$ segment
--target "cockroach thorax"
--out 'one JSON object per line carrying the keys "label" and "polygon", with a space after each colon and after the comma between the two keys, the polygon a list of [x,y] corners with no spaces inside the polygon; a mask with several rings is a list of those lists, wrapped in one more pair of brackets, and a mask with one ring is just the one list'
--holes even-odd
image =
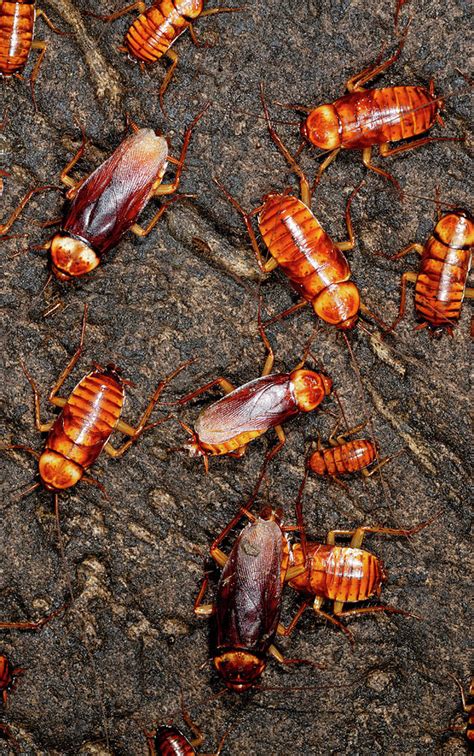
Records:
{"label": "cockroach thorax", "polygon": [[290,376],[293,387],[296,402],[300,411],[308,412],[314,410],[332,390],[332,380],[326,375],[309,370],[299,369],[292,372]]}
{"label": "cockroach thorax", "polygon": [[339,147],[341,142],[339,117],[336,110],[332,104],[324,104],[312,110],[301,126],[301,133],[304,138],[312,144],[322,149],[329,150],[333,150]]}
{"label": "cockroach thorax", "polygon": [[180,0],[177,4],[180,13],[184,16],[188,18],[196,18],[202,13],[204,4],[203,0]]}
{"label": "cockroach thorax", "polygon": [[41,454],[39,462],[39,473],[43,484],[47,490],[54,492],[60,491],[74,486],[81,478],[83,474],[83,468],[72,461],[67,459],[61,454],[52,450],[47,450]]}
{"label": "cockroach thorax", "polygon": [[229,650],[214,658],[214,663],[217,671],[224,681],[226,687],[237,692],[242,692],[249,689],[261,675],[265,668],[266,664],[265,660],[250,652],[245,651]]}
{"label": "cockroach thorax", "polygon": [[60,281],[65,281],[82,276],[93,270],[98,266],[100,259],[91,247],[84,241],[69,235],[58,233],[52,239],[50,251],[52,272]]}

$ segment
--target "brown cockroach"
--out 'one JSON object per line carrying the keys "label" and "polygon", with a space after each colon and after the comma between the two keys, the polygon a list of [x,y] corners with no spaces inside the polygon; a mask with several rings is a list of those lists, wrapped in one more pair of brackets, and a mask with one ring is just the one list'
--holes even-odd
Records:
{"label": "brown cockroach", "polygon": [[[283,583],[304,571],[304,566],[289,567],[289,545],[282,528],[281,512],[266,506],[257,518],[246,509],[242,509],[225,528],[209,549],[211,556],[222,569],[215,604],[201,604],[208,582],[207,575],[195,603],[195,612],[200,616],[216,615],[217,625],[217,637],[214,658],[214,666],[228,688],[237,692],[242,692],[254,686],[266,667],[269,652],[281,664],[314,664],[304,659],[286,659],[274,645],[273,640],[276,633],[285,634],[286,630],[279,623]],[[238,523],[243,516],[247,516],[251,521],[239,534],[228,557],[219,548],[221,543]]]}
{"label": "brown cockroach", "polygon": [[189,29],[192,41],[197,46],[201,46],[194,31],[193,22],[200,18],[221,13],[239,12],[241,8],[215,8],[204,10],[204,0],[155,0],[148,8],[146,3],[139,0],[109,15],[89,14],[96,18],[109,22],[116,20],[130,11],[137,10],[140,14],[126,33],[124,46],[117,48],[122,52],[139,61],[142,66],[155,63],[165,56],[171,61],[171,66],[164,79],[159,91],[160,103],[163,111],[163,98],[172,78],[179,59],[177,53],[171,48],[174,43],[185,31]]}
{"label": "brown cockroach", "polygon": [[391,149],[390,143],[412,138],[431,129],[435,122],[444,125],[439,112],[443,106],[443,98],[435,96],[432,81],[429,89],[419,86],[401,86],[367,90],[362,86],[387,69],[398,59],[405,41],[406,31],[397,50],[387,61],[374,63],[350,78],[345,85],[349,93],[332,103],[323,104],[315,108],[293,107],[309,113],[301,127],[302,137],[312,145],[330,152],[318,169],[317,181],[342,149],[361,149],[363,164],[369,169],[393,182],[400,191],[399,185],[392,175],[372,163],[372,148],[378,144],[381,157],[394,156],[436,141],[457,141],[455,137],[425,137]]}
{"label": "brown cockroach", "polygon": [[21,74],[25,67],[31,50],[40,50],[39,56],[33,68],[30,79],[32,97],[36,110],[36,102],[34,92],[34,85],[46,52],[49,42],[34,40],[34,30],[35,22],[38,18],[42,18],[52,31],[60,35],[66,34],[56,28],[43,10],[36,8],[36,0],[1,0],[0,5],[0,77],[9,77],[15,75],[22,79]]}
{"label": "brown cockroach", "polygon": [[301,413],[314,411],[332,390],[332,379],[323,374],[303,368],[305,358],[289,373],[272,373],[274,353],[261,324],[260,309],[258,314],[260,335],[267,350],[267,356],[261,376],[237,388],[224,377],[218,377],[175,402],[163,402],[162,405],[183,405],[217,385],[221,387],[226,395],[201,411],[192,429],[180,421],[183,428],[190,434],[191,438],[184,447],[193,456],[202,456],[207,473],[208,467],[208,457],[225,455],[240,457],[246,453],[247,444],[273,428],[278,436],[278,443],[266,456],[271,459],[285,443],[286,437],[281,424],[288,419]]}
{"label": "brown cockroach", "polygon": [[[183,370],[190,362],[184,363],[159,383],[136,427],[131,426],[120,418],[125,398],[124,388],[131,383],[122,378],[120,369],[111,363],[104,368],[98,365],[79,382],[67,399],[56,396],[59,390],[76,365],[83,348],[88,306],[85,306],[80,341],[78,348],[49,393],[49,401],[62,410],[55,420],[45,423],[41,422],[40,407],[40,395],[35,383],[22,363],[23,369],[33,391],[35,404],[35,423],[38,431],[48,433],[44,449],[41,454],[26,446],[15,444],[3,446],[3,450],[18,449],[28,452],[38,460],[40,481],[29,488],[27,494],[42,485],[54,494],[56,514],[58,510],[58,493],[72,487],[81,481],[103,488],[95,479],[85,474],[103,450],[113,458],[121,457],[144,432],[147,422],[162,392],[171,380]],[[115,430],[129,437],[119,448],[113,446],[109,439]]]}
{"label": "brown cockroach", "polygon": [[[60,232],[40,248],[50,251],[51,269],[56,278],[62,281],[68,281],[89,273],[99,265],[102,256],[117,244],[128,229],[140,237],[147,236],[173,200],[178,199],[180,195],[163,204],[144,228],[135,221],[152,198],[172,194],[178,189],[186,155],[193,129],[206,111],[207,106],[193,121],[185,133],[180,157],[177,161],[169,156],[167,140],[152,130],[134,128],[134,133],[125,139],[110,157],[85,179],[78,181],[73,180],[68,174],[81,157],[85,148],[84,140],[79,150],[61,173],[61,181],[70,188],[66,195],[71,201],[64,214]],[[28,193],[0,230],[0,235],[7,233],[32,194]],[[161,183],[169,161],[177,165],[175,179],[167,184]]]}
{"label": "brown cockroach", "polygon": [[[273,192],[265,196],[261,205],[249,213],[245,212],[237,202],[215,178],[217,184],[234,207],[243,217],[260,271],[265,273],[270,272],[279,266],[288,277],[293,287],[302,297],[301,301],[270,322],[290,313],[309,303],[318,317],[328,324],[343,331],[355,328],[360,311],[381,322],[361,301],[357,285],[351,279],[351,269],[343,252],[353,249],[355,241],[350,212],[351,203],[359,189],[360,185],[349,195],[345,216],[349,240],[342,242],[334,242],[321,226],[311,210],[311,192],[308,180],[295,158],[291,155],[272,125],[261,86],[261,97],[268,129],[272,139],[283,156],[299,179],[301,199],[286,193]],[[259,230],[271,256],[268,262],[264,262],[250,218],[258,213]]]}
{"label": "brown cockroach", "polygon": [[[145,732],[149,752],[149,756],[193,756],[198,753],[197,749],[201,746],[204,741],[204,737],[201,730],[193,721],[184,706],[183,700],[181,700],[181,705],[183,720],[192,732],[194,737],[190,740],[182,733],[180,729],[173,725],[172,722],[167,725],[162,725],[150,732]],[[212,754],[201,754],[201,756],[218,756],[221,752],[227,733],[221,739],[216,752]]]}
{"label": "brown cockroach", "polygon": [[[344,604],[365,601],[380,594],[383,582],[387,581],[387,574],[381,560],[371,553],[361,548],[366,533],[375,533],[396,536],[410,537],[431,524],[438,515],[410,529],[400,529],[363,526],[353,530],[333,530],[328,533],[326,543],[308,542],[306,538],[300,500],[304,483],[303,481],[297,504],[297,518],[302,542],[293,544],[291,550],[291,564],[294,569],[305,568],[300,574],[288,581],[291,586],[305,597],[298,611],[288,627],[283,632],[288,636],[293,630],[304,612],[312,603],[313,612],[329,621],[344,632],[353,645],[354,641],[352,632],[340,621],[341,616],[345,618],[368,613],[383,612],[400,614],[409,617],[416,617],[413,614],[389,605],[378,605],[344,610]],[[333,615],[329,614],[321,609],[325,600],[333,601]],[[335,542],[338,537],[351,537],[350,546],[340,546]]]}
{"label": "brown cockroach", "polygon": [[366,477],[370,477],[390,461],[391,457],[387,457],[378,461],[377,465],[373,466],[369,472],[368,468],[377,458],[377,448],[373,441],[366,439],[347,440],[347,437],[351,436],[360,431],[367,425],[367,421],[335,437],[335,434],[339,423],[329,437],[329,447],[323,447],[318,436],[317,450],[312,453],[308,462],[309,467],[314,474],[321,476],[329,476],[336,480],[342,475],[360,472]]}
{"label": "brown cockroach", "polygon": [[415,309],[417,320],[421,322],[414,328],[417,330],[428,327],[431,336],[440,337],[446,330],[452,337],[453,329],[460,317],[463,299],[474,299],[474,289],[466,286],[471,267],[474,238],[474,220],[467,210],[460,209],[448,212],[438,219],[436,227],[424,246],[418,243],[411,243],[401,251],[388,258],[392,260],[400,259],[413,251],[418,253],[421,257],[419,272],[410,271],[403,273],[401,280],[401,296],[398,316],[389,329],[394,329],[403,317],[406,309],[406,287],[408,282],[415,283]]}

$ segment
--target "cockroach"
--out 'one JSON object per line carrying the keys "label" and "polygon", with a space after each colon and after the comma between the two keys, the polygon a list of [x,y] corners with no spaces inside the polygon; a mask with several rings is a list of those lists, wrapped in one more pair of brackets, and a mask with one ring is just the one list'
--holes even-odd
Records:
{"label": "cockroach", "polygon": [[[204,736],[198,726],[194,723],[186,710],[182,701],[181,703],[183,719],[193,733],[194,737],[190,740],[175,726],[171,722],[167,725],[162,725],[150,732],[145,732],[149,752],[149,756],[193,756],[198,753],[197,749],[201,746],[204,741]],[[207,756],[218,756],[221,752],[227,733],[226,733],[219,743],[217,751],[213,754],[207,754]],[[204,753],[200,756],[206,756]]]}
{"label": "cockroach", "polygon": [[261,324],[259,307],[259,327],[261,337],[267,350],[267,356],[261,376],[237,388],[224,377],[218,377],[175,402],[161,403],[183,405],[219,384],[226,395],[201,411],[194,426],[194,430],[181,422],[182,426],[192,437],[183,447],[193,456],[202,456],[207,473],[209,456],[227,455],[239,458],[245,454],[248,443],[274,428],[279,442],[267,455],[270,459],[279,451],[287,439],[280,424],[302,412],[310,412],[316,409],[332,389],[332,379],[323,374],[303,368],[305,357],[291,373],[272,373],[274,353]]}
{"label": "cockroach", "polygon": [[[289,580],[289,584],[305,597],[298,611],[288,627],[283,632],[288,636],[294,629],[305,610],[312,603],[313,612],[329,621],[345,633],[353,646],[355,640],[352,633],[339,619],[358,615],[379,612],[395,613],[410,617],[416,616],[401,609],[388,605],[378,605],[344,610],[344,604],[365,601],[375,596],[380,596],[382,585],[387,579],[387,574],[381,560],[371,553],[361,548],[366,533],[375,533],[396,536],[410,537],[431,524],[438,515],[410,529],[362,526],[354,530],[333,530],[328,533],[326,543],[307,542],[305,534],[299,500],[297,506],[299,529],[302,535],[301,542],[292,545],[291,554],[291,563],[294,568],[306,568],[297,576]],[[333,615],[329,614],[321,609],[325,600],[333,601]],[[337,537],[351,537],[350,546],[340,546],[336,544]]]}
{"label": "cockroach", "polygon": [[221,13],[239,12],[241,8],[215,8],[204,10],[204,0],[155,0],[148,8],[145,2],[135,2],[109,15],[99,15],[91,13],[93,17],[108,22],[114,21],[130,11],[137,10],[140,14],[129,29],[125,36],[124,43],[118,50],[139,61],[142,66],[155,63],[165,56],[171,61],[171,66],[164,79],[159,91],[160,102],[163,111],[163,98],[172,78],[179,59],[177,53],[171,48],[174,43],[185,31],[189,29],[192,41],[197,47],[201,46],[194,31],[193,22],[200,18]]}
{"label": "cockroach", "polygon": [[415,283],[415,312],[419,323],[414,330],[428,328],[431,335],[439,338],[445,331],[452,336],[454,327],[460,317],[463,299],[474,299],[474,289],[466,286],[471,267],[472,253],[474,242],[474,219],[467,210],[460,209],[448,212],[439,219],[433,232],[424,246],[418,243],[411,243],[401,251],[388,259],[394,260],[402,258],[414,250],[422,257],[418,273],[411,271],[403,273],[401,280],[401,296],[398,316],[389,329],[394,329],[404,316],[406,307],[406,287],[408,282]]}
{"label": "cockroach", "polygon": [[0,692],[4,706],[7,706],[8,694],[15,688],[16,682],[16,678],[24,673],[25,670],[20,667],[15,667],[5,655],[1,654],[0,657]]}
{"label": "cockroach", "polygon": [[[79,150],[61,173],[61,181],[70,188],[65,196],[72,201],[63,216],[61,231],[40,248],[50,251],[52,273],[61,281],[69,281],[88,274],[99,265],[102,255],[118,244],[121,237],[129,230],[141,237],[147,237],[172,201],[178,199],[179,195],[160,207],[145,228],[136,223],[137,218],[152,198],[172,194],[178,189],[186,155],[193,129],[208,108],[205,108],[194,120],[185,132],[180,158],[176,160],[169,156],[167,140],[162,136],[158,136],[152,129],[137,129],[123,141],[113,154],[86,179],[75,181],[68,174],[81,157],[85,148],[84,139]],[[29,194],[0,229],[0,235],[7,232],[29,199]],[[171,183],[163,184],[162,180],[169,160],[177,165],[175,178]]]}
{"label": "cockroach", "polygon": [[[350,280],[351,269],[343,252],[353,249],[355,241],[350,211],[351,205],[360,185],[349,195],[345,217],[349,240],[335,243],[323,229],[311,210],[311,192],[308,180],[295,158],[291,155],[272,125],[261,86],[261,97],[269,134],[279,150],[299,179],[301,199],[286,193],[273,192],[264,196],[262,204],[247,214],[218,180],[214,180],[234,207],[243,217],[258,265],[262,272],[267,273],[280,266],[289,279],[293,287],[303,299],[273,321],[310,303],[316,315],[328,324],[343,331],[353,329],[357,322],[360,310],[380,323],[378,318],[360,301],[360,295],[356,284]],[[265,263],[250,219],[257,213],[259,230],[271,257]]]}
{"label": "cockroach", "polygon": [[38,18],[42,18],[53,32],[60,35],[66,34],[56,28],[43,10],[36,8],[36,0],[1,0],[0,5],[0,77],[9,77],[14,75],[22,78],[21,74],[25,67],[31,50],[39,50],[40,54],[33,68],[30,79],[32,97],[36,110],[36,102],[34,92],[34,84],[36,80],[48,46],[49,42],[34,40],[34,30],[35,22]]}
{"label": "cockroach", "polygon": [[[67,399],[56,396],[59,390],[72,371],[82,353],[87,316],[87,305],[84,312],[80,341],[78,348],[49,393],[49,401],[62,410],[55,420],[45,423],[41,422],[40,407],[40,395],[35,382],[22,364],[26,376],[33,390],[35,406],[35,423],[38,431],[48,433],[43,452],[39,453],[29,447],[17,444],[2,446],[3,450],[18,449],[28,452],[38,460],[40,481],[29,488],[27,494],[41,485],[54,494],[56,513],[58,507],[57,494],[74,486],[80,481],[104,488],[95,479],[85,474],[103,450],[113,458],[120,458],[142,434],[149,418],[162,392],[169,382],[190,363],[184,363],[159,383],[136,427],[130,425],[121,419],[121,415],[125,397],[125,386],[134,384],[122,378],[120,368],[110,363],[104,368],[98,365],[79,382]],[[129,437],[119,448],[113,446],[109,439],[115,430]]]}
{"label": "cockroach", "polygon": [[468,716],[467,725],[463,729],[459,730],[453,726],[451,729],[456,732],[463,731],[464,729],[465,736],[471,749],[474,745],[474,678],[471,679],[469,689],[468,697],[467,700],[462,683],[452,674],[448,672],[458,686],[460,691],[462,703],[462,707],[464,711]]}
{"label": "cockroach", "polygon": [[436,141],[457,141],[455,137],[425,137],[391,149],[390,143],[412,138],[430,130],[436,122],[444,126],[439,112],[444,106],[443,98],[435,97],[433,81],[428,89],[421,86],[403,86],[364,90],[364,85],[394,64],[400,55],[405,41],[406,31],[397,50],[386,62],[379,61],[351,77],[345,85],[349,93],[332,103],[326,103],[314,108],[294,107],[308,113],[301,127],[301,133],[304,139],[314,146],[330,152],[318,169],[317,181],[341,150],[361,149],[363,164],[370,170],[392,181],[400,191],[399,184],[392,175],[372,163],[372,148],[378,144],[381,157],[386,157],[398,155]]}
{"label": "cockroach", "polygon": [[367,470],[377,459],[377,449],[373,441],[366,439],[346,440],[351,436],[363,429],[368,424],[365,422],[335,437],[336,427],[328,439],[329,447],[323,447],[318,437],[317,450],[312,453],[308,462],[309,467],[314,474],[321,476],[328,476],[337,480],[338,476],[360,472],[366,477],[370,477],[378,470],[390,461],[391,457],[382,458],[371,470]]}
{"label": "cockroach", "polygon": [[[256,518],[246,509],[242,509],[225,528],[212,545],[210,551],[211,556],[222,569],[215,604],[201,604],[209,581],[206,577],[195,603],[195,612],[200,616],[217,615],[217,637],[214,658],[214,666],[228,688],[237,692],[242,692],[254,686],[266,667],[269,652],[281,664],[314,663],[300,659],[286,659],[273,644],[274,635],[285,630],[279,623],[283,584],[293,576],[304,572],[304,566],[289,567],[289,545],[282,528],[281,512],[266,506]],[[218,547],[244,514],[252,521],[239,534],[228,557]]]}

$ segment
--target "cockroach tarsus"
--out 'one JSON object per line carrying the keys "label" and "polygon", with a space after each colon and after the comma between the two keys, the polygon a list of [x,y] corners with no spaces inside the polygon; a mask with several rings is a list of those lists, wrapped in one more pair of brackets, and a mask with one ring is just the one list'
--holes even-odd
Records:
{"label": "cockroach tarsus", "polygon": [[424,246],[418,243],[412,243],[388,259],[394,260],[402,258],[412,252],[418,253],[421,257],[419,272],[410,271],[403,273],[401,280],[401,292],[399,314],[388,330],[394,330],[405,314],[406,306],[406,287],[409,282],[415,284],[415,308],[417,320],[421,321],[414,330],[428,328],[431,336],[440,337],[445,331],[452,336],[454,327],[461,316],[463,299],[474,299],[474,289],[466,286],[471,267],[474,238],[474,220],[468,211],[461,209],[446,213],[439,218],[436,227]]}
{"label": "cockroach tarsus", "polygon": [[[69,189],[65,197],[72,201],[64,213],[60,232],[39,248],[50,251],[51,268],[54,275],[61,281],[68,281],[86,275],[99,265],[102,255],[118,244],[121,237],[129,230],[141,238],[148,235],[171,203],[183,195],[178,195],[162,205],[144,228],[135,221],[151,199],[175,193],[179,186],[187,151],[193,130],[206,111],[208,106],[193,120],[185,132],[180,156],[177,160],[169,156],[167,140],[162,136],[157,136],[152,129],[137,129],[123,141],[110,157],[85,179],[77,182],[68,175],[85,151],[85,138],[75,155],[61,173],[61,180]],[[36,190],[32,190],[24,198],[0,229],[0,237],[8,231]],[[176,173],[173,181],[164,185],[162,181],[169,161],[176,163]]]}
{"label": "cockroach tarsus", "polygon": [[34,85],[48,46],[48,42],[33,39],[35,22],[38,18],[42,18],[52,31],[59,35],[66,35],[56,28],[43,10],[36,8],[36,0],[3,0],[0,5],[0,78],[15,76],[22,79],[21,74],[25,67],[31,50],[38,50],[40,53],[31,73],[30,80],[32,98],[36,111],[37,107],[34,91]]}
{"label": "cockroach tarsus", "polygon": [[279,441],[267,454],[267,460],[276,455],[287,440],[281,424],[288,419],[301,413],[315,410],[332,389],[332,380],[324,374],[303,368],[306,359],[306,355],[291,373],[272,373],[274,354],[261,323],[259,306],[259,329],[267,354],[261,377],[247,383],[237,388],[224,377],[218,377],[175,402],[161,402],[162,406],[183,405],[217,385],[224,391],[225,396],[202,410],[198,417],[193,430],[180,421],[181,425],[191,437],[185,447],[192,456],[201,456],[207,472],[209,456],[227,455],[241,458],[245,453],[248,443],[274,428]]}
{"label": "cockroach tarsus", "polygon": [[[365,535],[369,533],[409,537],[419,532],[433,522],[440,514],[410,529],[363,526],[352,530],[339,529],[330,531],[325,544],[307,541],[301,507],[301,486],[297,504],[297,522],[302,535],[301,543],[293,545],[291,551],[291,563],[294,568],[305,568],[298,576],[289,580],[289,584],[306,598],[283,634],[289,635],[294,629],[305,610],[311,605],[314,612],[330,622],[344,632],[353,647],[354,643],[353,633],[340,620],[358,615],[383,612],[418,618],[416,615],[389,605],[378,605],[344,610],[344,604],[363,601],[380,595],[383,582],[387,581],[387,575],[381,560],[371,553],[361,548]],[[333,601],[333,615],[321,610],[325,600]],[[340,537],[351,538],[350,546],[338,546],[335,540]]]}
{"label": "cockroach tarsus", "polygon": [[124,45],[118,48],[119,52],[127,53],[130,57],[139,61],[142,67],[146,64],[153,64],[165,56],[171,61],[171,66],[166,74],[159,91],[159,95],[161,107],[164,113],[163,99],[179,61],[178,54],[171,48],[174,43],[185,31],[189,29],[192,41],[197,47],[202,46],[199,42],[194,30],[193,22],[204,17],[221,13],[239,12],[242,8],[222,7],[203,10],[204,0],[155,0],[150,6],[139,0],[109,15],[88,14],[107,22],[111,22],[132,11],[137,10],[140,14],[126,33]]}
{"label": "cockroach tarsus", "polygon": [[457,141],[457,137],[424,137],[393,148],[389,144],[417,136],[431,129],[436,121],[444,126],[439,112],[443,105],[443,99],[435,96],[432,81],[429,90],[420,86],[402,86],[379,89],[365,89],[364,85],[391,66],[398,58],[405,42],[406,30],[397,50],[390,58],[382,62],[378,61],[353,76],[345,83],[348,93],[332,103],[327,103],[314,108],[295,106],[295,110],[305,110],[308,114],[301,127],[302,137],[313,145],[330,152],[318,169],[316,182],[342,149],[361,149],[363,164],[370,170],[391,181],[400,192],[399,182],[389,173],[372,163],[372,148],[378,144],[380,154],[383,158],[404,153],[435,141]]}
{"label": "cockroach tarsus", "polygon": [[[243,217],[259,269],[266,274],[280,266],[303,300],[271,320],[272,322],[310,303],[318,318],[340,330],[350,330],[356,326],[360,310],[380,324],[379,319],[360,300],[360,295],[356,285],[351,279],[351,269],[343,252],[353,249],[355,240],[350,211],[352,202],[360,188],[359,184],[348,197],[345,216],[348,235],[348,241],[335,243],[322,228],[311,210],[311,189],[304,172],[284,144],[271,123],[262,86],[261,95],[266,121],[270,136],[300,182],[301,199],[286,193],[273,192],[264,196],[262,204],[247,214],[218,180],[214,180],[230,202]],[[259,229],[271,257],[265,263],[250,219],[258,213]]]}
{"label": "cockroach tarsus", "polygon": [[[57,494],[81,481],[103,488],[94,478],[85,475],[86,470],[94,463],[103,449],[111,457],[120,458],[143,433],[149,418],[162,392],[169,382],[190,363],[184,363],[159,383],[136,427],[132,426],[120,419],[125,396],[124,388],[129,382],[122,378],[120,369],[111,363],[104,368],[98,365],[77,384],[67,400],[56,395],[74,368],[82,352],[87,318],[87,305],[84,312],[79,346],[51,390],[48,401],[62,410],[55,420],[44,423],[41,419],[39,393],[35,383],[22,363],[23,369],[33,391],[35,406],[35,424],[38,431],[48,433],[43,452],[39,453],[29,447],[17,444],[1,446],[3,450],[19,449],[31,454],[38,460],[41,483],[35,483],[28,492],[42,485],[54,494],[57,508]],[[114,447],[109,440],[115,430],[129,437],[119,448]]]}
{"label": "cockroach tarsus", "polygon": [[[289,545],[281,525],[281,512],[266,507],[257,518],[243,507],[213,543],[210,549],[211,556],[222,569],[215,604],[202,604],[209,580],[206,576],[195,602],[194,611],[200,616],[216,615],[217,625],[217,637],[214,658],[214,666],[228,688],[237,692],[242,692],[254,686],[266,667],[267,655],[271,654],[278,662],[286,665],[301,664],[317,665],[306,659],[286,659],[272,643],[276,633],[285,634],[285,629],[279,623],[283,582],[304,571],[304,567],[289,568]],[[239,534],[228,557],[219,548],[221,543],[238,523],[243,516],[249,517],[250,522]]]}

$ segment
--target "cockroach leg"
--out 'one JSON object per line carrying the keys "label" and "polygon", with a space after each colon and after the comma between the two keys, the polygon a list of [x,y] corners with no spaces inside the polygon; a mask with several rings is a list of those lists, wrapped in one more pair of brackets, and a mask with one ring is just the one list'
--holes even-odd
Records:
{"label": "cockroach leg", "polygon": [[60,375],[58,379],[52,388],[49,395],[49,402],[59,407],[64,407],[67,400],[57,396],[56,395],[75,366],[82,352],[84,342],[87,319],[88,306],[87,303],[84,307],[80,339],[78,347],[76,351]]}
{"label": "cockroach leg", "polygon": [[165,54],[168,59],[171,60],[171,65],[164,78],[159,90],[159,96],[160,106],[163,113],[166,117],[167,113],[164,106],[164,96],[173,76],[179,61],[179,57],[177,53],[173,50],[168,49]]}
{"label": "cockroach leg", "polygon": [[25,207],[28,203],[33,195],[42,191],[54,187],[48,187],[40,187],[29,190],[26,194],[22,199],[17,207],[10,215],[6,222],[0,225],[0,236],[3,236],[7,234],[13,224],[17,219],[20,215]]}
{"label": "cockroach leg", "polygon": [[274,644],[271,644],[268,649],[268,653],[272,655],[278,663],[288,666],[291,665],[300,665],[319,666],[314,662],[310,660],[299,658],[287,658],[278,650]]}
{"label": "cockroach leg", "polygon": [[404,316],[406,309],[406,287],[408,282],[416,284],[418,276],[417,272],[409,271],[402,274],[401,278],[400,291],[400,299],[399,312],[396,318],[389,327],[388,332],[393,331],[398,325]]}
{"label": "cockroach leg", "polygon": [[[407,152],[409,151],[433,142],[448,141],[463,141],[463,137],[424,137],[400,146],[391,148],[389,143],[381,144],[379,148],[380,154],[383,158]],[[376,169],[372,166],[372,170]],[[369,166],[365,163],[368,168]]]}
{"label": "cockroach leg", "polygon": [[183,142],[179,159],[178,159],[175,177],[173,182],[166,184],[161,183],[155,188],[153,193],[155,197],[172,194],[177,191],[179,187],[181,176],[184,166],[187,152],[193,131],[210,106],[209,102],[193,120],[184,133]]}
{"label": "cockroach leg", "polygon": [[59,615],[67,608],[68,604],[66,603],[39,620],[33,621],[9,622],[0,621],[0,629],[25,630],[37,631],[39,630],[53,619]]}
{"label": "cockroach leg", "polygon": [[363,91],[363,85],[367,83],[394,64],[399,57],[401,53],[406,40],[406,35],[408,30],[408,26],[404,32],[397,49],[387,60],[380,62],[381,56],[379,56],[375,63],[349,78],[346,83],[346,87],[349,92]]}
{"label": "cockroach leg", "polygon": [[35,413],[35,426],[40,433],[46,432],[50,430],[54,422],[55,421],[51,421],[44,423],[41,420],[40,395],[36,384],[34,380],[30,375],[23,361],[20,358],[20,363],[25,376],[30,384],[34,395]]}
{"label": "cockroach leg", "polygon": [[387,259],[392,260],[396,260],[400,259],[404,257],[413,251],[422,256],[424,249],[423,245],[415,242],[416,243],[411,243],[399,252],[391,256],[387,256]]}
{"label": "cockroach leg", "polygon": [[311,601],[304,601],[300,606],[298,610],[288,626],[285,626],[281,623],[279,623],[277,629],[277,633],[282,636],[287,637],[291,635],[306,609],[310,606]]}
{"label": "cockroach leg", "polygon": [[[90,12],[87,12],[87,15],[102,21],[107,22],[112,22],[120,18],[130,12],[137,10],[141,14],[145,12],[146,8],[146,4],[142,0],[138,0],[111,14],[107,15],[101,15]],[[127,52],[126,47],[123,51]]]}
{"label": "cockroach leg", "polygon": [[[75,154],[61,172],[60,177],[61,182],[68,186],[72,192],[77,189],[82,181],[76,181],[68,175],[73,168],[83,155],[87,144],[87,138],[83,130],[82,137],[82,141],[81,145]],[[68,198],[71,198],[73,194],[67,193]]]}
{"label": "cockroach leg", "polygon": [[[372,147],[367,147],[362,150],[362,159],[364,164],[366,168],[378,174],[392,182],[395,187],[400,195],[403,196],[403,192],[399,183],[391,174],[377,166],[376,166],[371,162],[372,152]],[[382,150],[382,146],[380,146],[380,151]]]}
{"label": "cockroach leg", "polygon": [[315,178],[312,185],[311,191],[314,192],[320,180],[323,173],[331,164],[335,160],[341,149],[342,148],[338,147],[330,152],[323,162],[319,167]]}
{"label": "cockroach leg", "polygon": [[346,203],[345,218],[346,226],[349,239],[343,242],[336,242],[335,245],[339,250],[343,252],[352,250],[355,244],[355,236],[351,216],[351,207],[353,200],[358,193],[364,181],[361,181],[353,190],[350,194]]}

